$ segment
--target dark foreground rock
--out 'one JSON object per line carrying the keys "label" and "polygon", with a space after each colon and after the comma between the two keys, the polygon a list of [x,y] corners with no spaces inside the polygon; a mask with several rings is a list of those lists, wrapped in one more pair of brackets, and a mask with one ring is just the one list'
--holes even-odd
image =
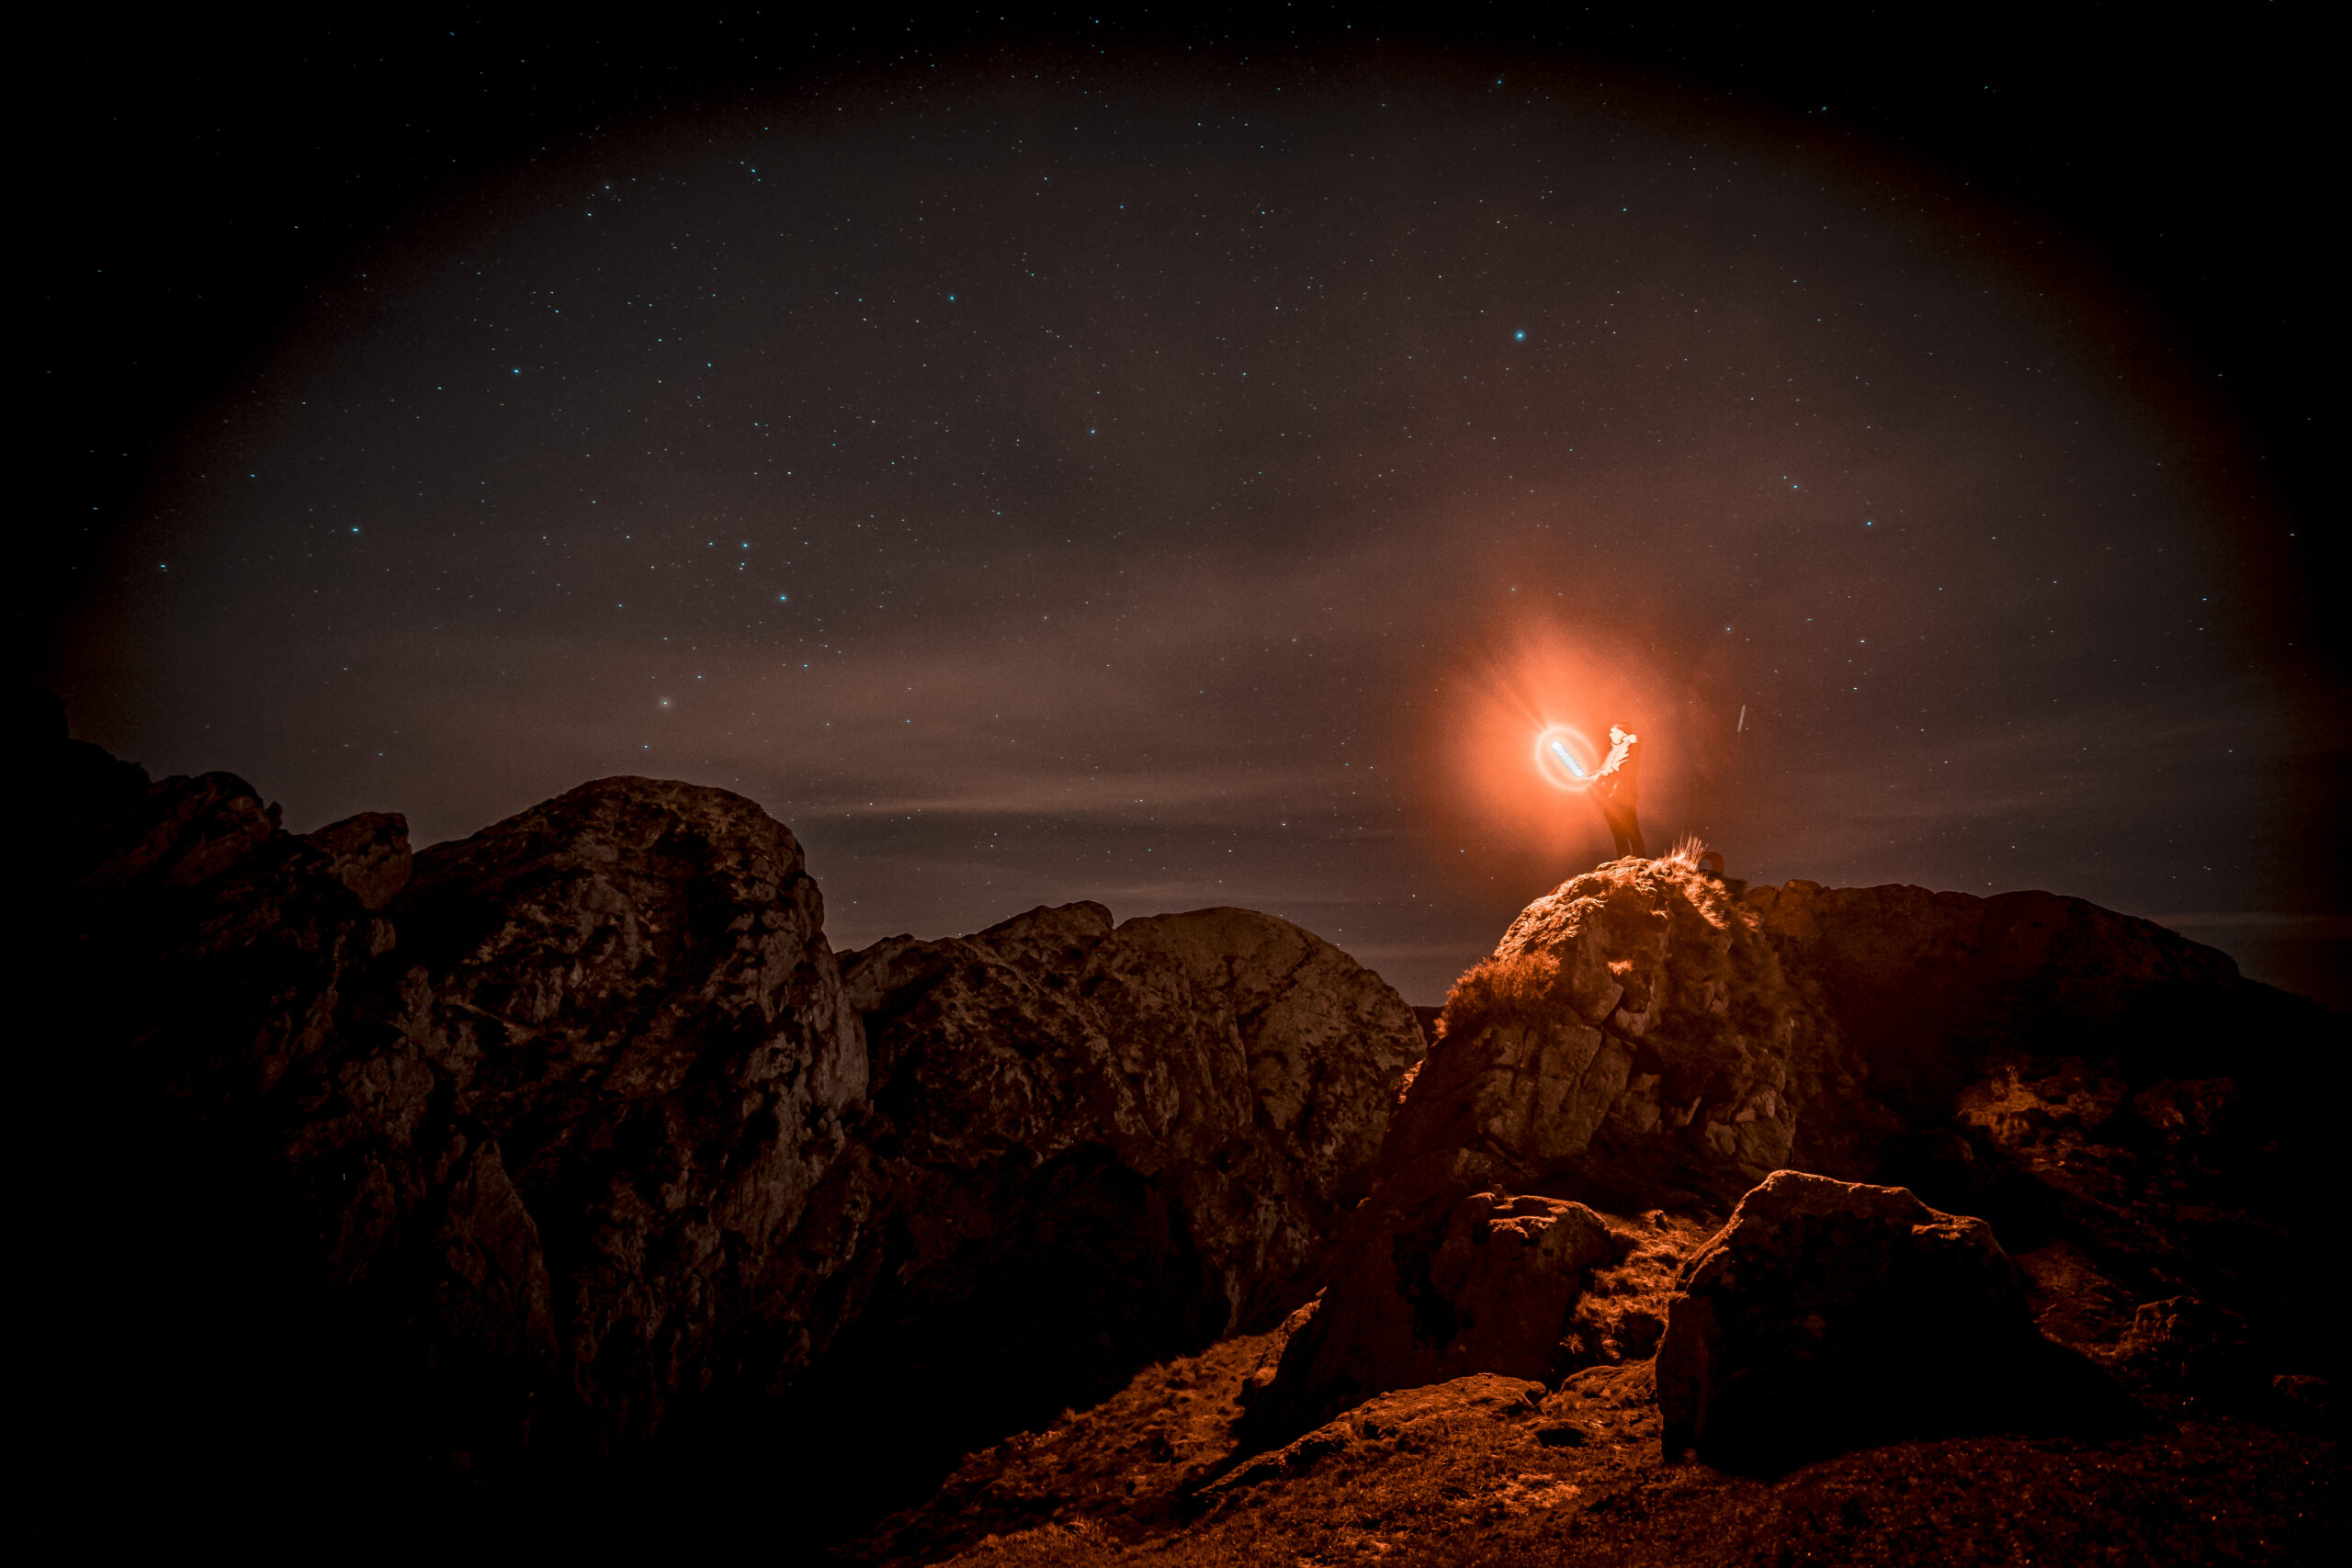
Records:
{"label": "dark foreground rock", "polygon": [[1905,1438],[2059,1426],[2101,1432],[2132,1425],[2130,1402],[2091,1363],[2052,1346],[2033,1327],[2023,1279],[1983,1220],[1931,1210],[1908,1191],[1782,1170],[1746,1195],[1722,1231],[1685,1265],[1657,1359],[1657,1387],[1668,1457],[1690,1450],[1724,1468],[1774,1474],[1843,1450]]}
{"label": "dark foreground rock", "polygon": [[[154,782],[52,728],[35,751],[58,833],[42,877],[60,911],[35,966],[80,1006],[44,1098],[72,1119],[60,1141],[103,1156],[58,1223],[95,1266],[71,1278],[85,1306],[68,1330],[97,1370],[74,1416],[153,1487],[157,1516],[208,1519],[242,1506],[239,1475],[271,1474],[289,1511],[365,1517],[377,1495],[399,1495],[396,1523],[487,1516],[589,1530],[708,1529],[744,1510],[789,1510],[797,1551],[925,1486],[967,1449],[1116,1387],[1136,1366],[1285,1312],[1309,1293],[1307,1258],[1363,1188],[1420,1029],[1379,977],[1285,921],[1229,909],[1112,925],[1098,905],[1037,911],[968,940],[881,944],[842,975],[797,842],[750,801],[719,790],[628,777],[588,784],[463,840],[410,853],[399,818],[372,813],[297,839],[249,785],[225,773]],[[657,1527],[689,1493],[705,1504]]]}

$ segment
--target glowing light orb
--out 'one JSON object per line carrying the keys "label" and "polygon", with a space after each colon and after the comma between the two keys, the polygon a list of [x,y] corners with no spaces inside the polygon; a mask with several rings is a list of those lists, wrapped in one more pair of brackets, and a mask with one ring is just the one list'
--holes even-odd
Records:
{"label": "glowing light orb", "polygon": [[1534,760],[1538,773],[1555,788],[1568,792],[1588,788],[1599,761],[1597,751],[1581,733],[1566,726],[1554,725],[1544,729],[1535,737]]}

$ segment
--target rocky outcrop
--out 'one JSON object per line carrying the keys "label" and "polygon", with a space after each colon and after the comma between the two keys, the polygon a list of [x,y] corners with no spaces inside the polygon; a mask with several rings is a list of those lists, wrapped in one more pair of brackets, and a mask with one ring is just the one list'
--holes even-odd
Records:
{"label": "rocky outcrop", "polygon": [[1732,1468],[1781,1469],[1849,1446],[1900,1436],[1940,1435],[2000,1413],[1995,1396],[2016,1382],[2012,1365],[2037,1343],[2020,1274],[1982,1220],[1933,1211],[1908,1191],[1781,1170],[1743,1197],[1724,1228],[1685,1265],[1657,1359],[1657,1393],[1668,1456],[1692,1447],[1707,1461]]}
{"label": "rocky outcrop", "polygon": [[1557,1187],[1632,1207],[1678,1196],[1711,1196],[1724,1203],[1793,1157],[1804,1107],[1857,1087],[1834,1026],[1799,980],[1789,974],[1754,912],[1731,899],[1721,884],[1673,861],[1626,861],[1573,879],[1521,911],[1491,956],[1457,981],[1442,1018],[1442,1037],[1399,1111],[1385,1167],[1396,1170],[1465,1150],[1489,1161],[1515,1189]]}
{"label": "rocky outcrop", "polygon": [[[1907,888],[1825,890],[1806,882],[1749,889],[1672,859],[1617,862],[1571,880],[1522,911],[1491,955],[1453,987],[1432,1050],[1406,1091],[1370,1197],[1341,1233],[1318,1321],[1293,1337],[1249,1416],[1255,1441],[1278,1444],[1363,1393],[1426,1377],[1454,1308],[1429,1264],[1474,1194],[1538,1205],[1584,1202],[1618,1215],[1651,1206],[1702,1214],[1789,1166],[1850,1181],[1900,1181],[1954,1212],[1984,1215],[2026,1253],[2042,1322],[2120,1337],[2133,1301],[2181,1295],[2186,1282],[2260,1312],[2276,1342],[2247,1363],[2332,1371],[2334,1350],[2313,1357],[2323,1291],[2310,1269],[2318,1195],[2331,1190],[2314,1156],[2312,1089],[2341,1078],[2320,1009],[2237,978],[2228,959],[2143,921],[2039,893],[1986,899]],[[1558,1330],[1554,1373],[1588,1354],[1573,1287],[1529,1292]],[[1540,1358],[1494,1369],[1541,1377]],[[2233,1044],[2251,1027],[2265,1043],[2254,1053]],[[2114,1343],[2081,1347],[2116,1359]]]}
{"label": "rocky outcrop", "polygon": [[1291,1337],[1275,1378],[1250,1411],[1251,1440],[1275,1444],[1373,1393],[1478,1370],[1555,1381],[1581,1361],[1570,1320],[1590,1269],[1630,1250],[1580,1199],[1612,1209],[1729,1201],[1789,1157],[1804,1105],[1850,1086],[1838,1073],[1836,1033],[1747,911],[1717,883],[1676,862],[1624,861],[1573,880],[1524,909],[1492,954],[1453,987],[1435,1046],[1410,1083],[1381,1156],[1379,1184],[1334,1244],[1330,1284],[1314,1322]]}
{"label": "rocky outcrop", "polygon": [[867,1038],[874,1085],[856,1150],[826,1200],[842,1223],[803,1243],[812,1268],[843,1259],[826,1293],[845,1326],[813,1380],[825,1402],[874,1415],[876,1444],[910,1448],[898,1410],[919,1402],[927,1414],[920,1449],[945,1465],[965,1450],[1113,1393],[1140,1363],[1276,1322],[1315,1289],[1309,1268],[1323,1240],[1363,1194],[1401,1078],[1421,1046],[1413,1014],[1379,978],[1310,933],[1272,917],[1223,908],[1114,923],[1100,904],[1036,909],[974,935],[928,942],[895,937],[844,957],[846,993]]}
{"label": "rocky outcrop", "polygon": [[[223,1251],[258,1254],[265,1268],[219,1279],[229,1336],[285,1313],[303,1321],[302,1351],[351,1420],[394,1442],[465,1454],[467,1473],[494,1472],[528,1450],[594,1457],[641,1440],[730,1360],[788,1333],[806,1305],[772,1292],[779,1255],[864,1096],[864,1051],[820,933],[821,908],[791,835],[740,796],[647,780],[603,780],[415,861],[412,877],[399,819],[372,816],[292,839],[243,782],[220,774],[160,781],[107,829],[111,840],[72,886],[84,919],[67,961],[83,975],[119,971],[95,1032],[121,1050],[107,1081],[162,1180],[204,1195],[187,1266],[209,1277]],[[404,882],[379,914],[368,903]]]}
{"label": "rocky outcrop", "polygon": [[[293,1114],[286,1157],[307,1178],[327,1221],[329,1278],[356,1280],[381,1268],[407,1226],[432,1224],[437,1269],[399,1281],[432,1303],[409,1309],[462,1359],[483,1345],[517,1347],[518,1394],[570,1393],[543,1421],[581,1421],[583,1438],[606,1451],[656,1430],[716,1367],[795,1328],[800,1305],[769,1292],[781,1248],[799,1226],[812,1191],[844,1145],[866,1089],[865,1051],[821,937],[822,905],[793,836],[747,800],[720,791],[638,778],[593,783],[473,836],[424,852],[405,892],[385,911],[400,940],[385,956],[373,1005],[345,1029],[346,1057],[309,1083]],[[463,1386],[481,1390],[487,1372],[469,1367]]]}
{"label": "rocky outcrop", "polygon": [[[58,1104],[106,1107],[109,1195],[92,1211],[153,1215],[152,1242],[118,1258],[175,1281],[178,1329],[116,1359],[163,1473],[187,1477],[186,1504],[212,1506],[203,1457],[278,1472],[321,1508],[356,1504],[350,1488],[404,1488],[415,1511],[515,1506],[555,1483],[651,1497],[685,1480],[795,1508],[803,1534],[853,1522],[963,1451],[1250,1318],[1275,1319],[1311,1292],[1309,1257],[1363,1189],[1420,1032],[1411,1012],[1374,975],[1285,921],[1227,909],[1111,924],[1098,905],[1038,911],[968,939],[878,943],[841,971],[797,842],[749,800],[718,790],[629,777],[588,784],[465,840],[410,853],[400,818],[370,813],[297,839],[249,785],[225,773],[157,781],[51,733],[56,817],[54,973],[85,1004]],[[117,1303],[140,1296],[128,1275],[94,1292]],[[930,1414],[912,1433],[895,1414],[920,1398]]]}
{"label": "rocky outcrop", "polygon": [[1378,978],[1317,936],[1274,918],[1229,908],[1132,919],[1116,927],[1100,904],[1036,909],[972,936],[924,942],[900,936],[844,957],[847,988],[865,1022],[876,1076],[869,1144],[910,1182],[936,1181],[942,1196],[910,1214],[912,1256],[938,1258],[993,1224],[954,1197],[989,1185],[981,1175],[1007,1165],[1025,1172],[1094,1148],[1168,1194],[1217,1299],[1215,1329],[1266,1327],[1309,1293],[1308,1261],[1365,1190],[1403,1073],[1420,1056],[1420,1030],[1410,1010]]}
{"label": "rocky outcrop", "polygon": [[[2341,1023],[2316,1004],[2240,978],[2229,957],[2153,924],[2074,899],[2033,891],[1982,898],[1911,887],[1831,889],[1801,881],[1748,890],[1745,899],[1792,972],[1802,974],[1860,1070],[1861,1101],[1849,1112],[1825,1105],[1819,1117],[1841,1159],[1811,1168],[1908,1186],[1939,1207],[1984,1216],[2019,1257],[2064,1252],[2082,1307],[2113,1293],[2137,1303],[2192,1294],[2246,1315],[2251,1365],[2341,1375],[2327,1266],[2310,1240],[2332,1228],[2338,1176],[2330,1121],[2347,1087]],[[2095,1315],[2052,1301],[2057,1318]]]}

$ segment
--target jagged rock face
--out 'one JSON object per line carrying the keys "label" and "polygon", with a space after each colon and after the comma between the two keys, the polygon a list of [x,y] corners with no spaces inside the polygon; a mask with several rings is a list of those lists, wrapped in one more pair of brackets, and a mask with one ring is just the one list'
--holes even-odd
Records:
{"label": "jagged rock face", "polygon": [[896,937],[845,957],[845,987],[868,1037],[875,1087],[855,1157],[828,1187],[831,1211],[844,1216],[831,1250],[852,1260],[831,1290],[850,1322],[821,1375],[866,1367],[841,1401],[879,1414],[891,1445],[907,1448],[894,1412],[911,1401],[926,1409],[924,1441],[943,1463],[1014,1425],[1035,1425],[1113,1393],[1141,1362],[1204,1346],[1227,1330],[1268,1325],[1311,1292],[1314,1255],[1363,1190],[1401,1079],[1422,1045],[1414,1014],[1380,978],[1310,934],[1276,919],[1228,908],[1134,919],[1115,927],[1099,904],[1041,908],[971,936],[926,942]]}
{"label": "jagged rock face", "polygon": [[1521,912],[1489,958],[1457,982],[1444,1015],[1442,1038],[1408,1094],[1383,1164],[1388,1169],[1467,1147],[1497,1160],[1514,1187],[1581,1179],[1588,1188],[1656,1199],[1679,1187],[1725,1201],[1789,1161],[1806,1103],[1850,1084],[1834,1027],[1783,966],[1756,912],[1728,898],[1721,884],[1671,862],[1624,862],[1574,878]]}
{"label": "jagged rock face", "polygon": [[[1375,976],[1286,922],[1231,910],[1110,924],[1098,905],[1043,912],[948,943],[892,942],[860,956],[848,989],[821,932],[821,904],[790,831],[729,793],[631,778],[589,784],[466,840],[410,854],[400,818],[373,813],[294,839],[250,787],[227,774],[159,782],[56,737],[65,988],[89,999],[75,1102],[120,1105],[130,1148],[119,1206],[163,1204],[167,1277],[187,1280],[215,1348],[207,1362],[143,1363],[141,1398],[174,1382],[191,1427],[220,1409],[275,1410],[278,1444],[313,1421],[342,1486],[389,1464],[448,1503],[579,1459],[660,1450],[689,1469],[724,1461],[772,1493],[780,1455],[804,1526],[881,1472],[905,1478],[1175,1351],[1302,1299],[1312,1249],[1363,1189],[1403,1073],[1421,1049],[1414,1015]],[[895,1412],[922,1397],[935,1416],[910,1438]]]}
{"label": "jagged rock face", "polygon": [[84,852],[65,870],[66,951],[60,958],[87,1010],[84,1021],[93,1039],[120,1044],[107,1069],[119,1089],[135,1093],[160,1089],[199,1123],[236,1119],[277,1087],[290,1069],[319,1055],[335,1039],[338,1012],[393,934],[334,874],[328,853],[281,830],[277,811],[232,774],[170,778],[119,797],[87,822]]}
{"label": "jagged rock face", "polygon": [[119,994],[108,1031],[131,1043],[119,1089],[132,1107],[159,1085],[177,1105],[149,1140],[209,1174],[213,1203],[266,1230],[283,1295],[343,1325],[327,1362],[373,1383],[449,1447],[490,1458],[526,1442],[605,1450],[641,1436],[734,1351],[728,1339],[789,1334],[792,1305],[763,1289],[865,1092],[862,1044],[820,934],[821,908],[792,836],[746,800],[718,791],[622,778],[588,785],[474,836],[409,859],[401,819],[377,813],[291,839],[243,781],[218,774],[156,784],[81,882],[83,963],[127,962],[140,982]]}
{"label": "jagged rock face", "polygon": [[1414,1014],[1377,976],[1312,934],[1275,918],[1228,908],[1132,919],[1115,928],[1100,904],[1035,910],[973,936],[927,942],[895,937],[846,959],[849,993],[866,1022],[876,1079],[873,1147],[913,1172],[937,1173],[949,1190],[911,1215],[914,1258],[936,1258],[992,1222],[956,1211],[970,1173],[1009,1165],[1023,1172],[1095,1148],[1168,1195],[1223,1304],[1217,1328],[1269,1324],[1308,1292],[1307,1261],[1364,1190],[1402,1076],[1421,1052]]}
{"label": "jagged rock face", "polygon": [[1657,1388],[1668,1455],[1694,1446],[1711,1462],[1776,1469],[1859,1442],[1946,1426],[1999,1367],[2035,1340],[2021,1277],[1984,1221],[1931,1210],[1905,1190],[1849,1183],[1781,1170],[1745,1196],[1724,1229],[1685,1264],[1657,1358]]}
{"label": "jagged rock face", "polygon": [[593,783],[473,836],[419,854],[409,887],[386,911],[401,936],[386,1011],[352,1033],[373,1046],[320,1084],[291,1154],[349,1189],[329,1267],[347,1278],[378,1267],[404,1215],[430,1216],[447,1268],[429,1286],[436,1343],[528,1347],[524,1365],[559,1367],[604,1445],[626,1442],[660,1426],[671,1402],[724,1357],[729,1334],[774,1335],[782,1326],[753,1305],[818,1182],[843,1145],[866,1085],[862,1044],[821,934],[821,903],[793,836],[747,800],[720,791],[634,778]]}

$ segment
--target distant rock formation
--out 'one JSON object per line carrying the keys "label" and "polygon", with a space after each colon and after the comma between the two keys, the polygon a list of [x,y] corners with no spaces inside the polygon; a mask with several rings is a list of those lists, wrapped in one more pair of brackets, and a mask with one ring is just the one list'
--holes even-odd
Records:
{"label": "distant rock formation", "polygon": [[[590,1485],[614,1463],[750,1472],[817,1531],[901,1497],[970,1446],[1114,1387],[1145,1360],[1197,1348],[1237,1323],[1276,1319],[1307,1295],[1311,1254],[1363,1190],[1403,1075],[1423,1050],[1414,1013],[1378,976],[1286,921],[1230,909],[1112,923],[1099,905],[1036,911],[970,938],[877,943],[841,971],[797,841],[750,801],[720,790],[628,777],[589,784],[464,840],[410,853],[400,818],[370,813],[297,839],[249,785],[225,773],[158,781],[65,738],[54,716],[35,750],[58,840],[45,871],[62,917],[45,951],[55,984],[83,1003],[58,1103],[98,1110],[81,1144],[118,1151],[96,1211],[148,1213],[152,1240],[92,1291],[118,1316],[144,1276],[169,1280],[201,1357],[117,1357],[176,1474],[255,1462],[301,1472],[306,1488],[404,1486],[421,1507],[473,1508],[552,1483]],[[927,1420],[910,1434],[895,1412],[920,1399]]]}

